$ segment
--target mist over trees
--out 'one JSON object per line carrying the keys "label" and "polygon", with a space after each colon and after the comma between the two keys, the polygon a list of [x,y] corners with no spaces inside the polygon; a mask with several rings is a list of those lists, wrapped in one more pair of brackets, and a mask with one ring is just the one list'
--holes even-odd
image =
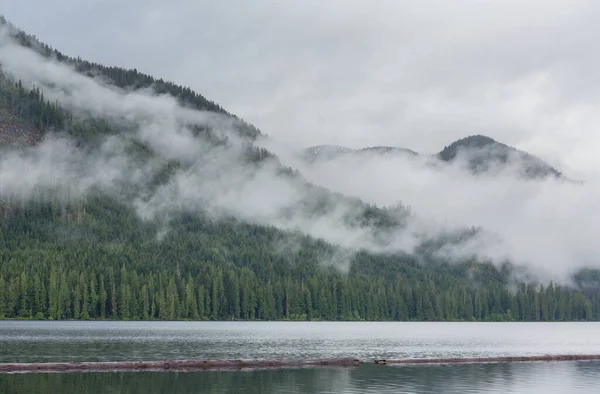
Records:
{"label": "mist over trees", "polygon": [[322,261],[335,255],[336,247],[317,240],[297,235],[300,246],[297,251],[277,251],[274,246],[293,236],[271,228],[246,224],[233,220],[216,222],[197,215],[184,215],[175,222],[173,230],[160,242],[156,242],[153,225],[139,220],[131,210],[106,198],[95,198],[83,203],[72,203],[60,190],[50,203],[44,203],[40,194],[27,204],[3,200],[0,214],[3,219],[0,228],[0,316],[6,318],[167,320],[183,319],[312,320],[411,320],[544,321],[599,320],[600,312],[597,289],[586,293],[551,284],[547,285],[522,284],[510,291],[506,275],[491,264],[472,263],[460,265],[433,263],[424,266],[412,256],[389,256],[360,253],[355,256],[348,272],[343,272],[334,266],[324,267]]}
{"label": "mist over trees", "polygon": [[[121,183],[118,196],[93,185],[83,194],[75,183],[49,181],[23,193],[0,186],[0,318],[164,320],[188,319],[333,320],[416,320],[541,321],[600,320],[599,289],[583,278],[579,287],[534,283],[515,283],[511,267],[476,261],[448,262],[423,249],[417,254],[358,251],[347,252],[342,246],[290,230],[244,220],[228,214],[216,218],[204,211],[173,210],[144,221],[131,203],[141,193],[152,193],[191,165],[171,158],[162,158],[148,145],[136,140],[125,148],[134,163],[159,162],[140,190],[140,184]],[[65,133],[76,148],[91,153],[109,136],[125,135],[133,126],[96,116],[82,116],[45,97],[42,90],[0,72],[0,157],[35,152],[40,143],[56,133]],[[43,55],[72,66],[80,73],[105,80],[124,90],[151,89],[156,93],[174,96],[182,107],[233,116],[192,90],[130,70],[94,64],[65,56],[22,32],[16,32],[17,41]],[[342,203],[353,208],[338,219],[353,228],[369,229],[377,240],[402,227],[409,213],[406,208],[381,209],[314,186],[305,186],[307,197],[293,207],[312,219],[334,212]],[[241,160],[249,170],[270,160],[278,161],[275,155],[251,143],[261,134],[255,127],[234,117],[233,128],[243,141]],[[194,135],[216,147],[228,146],[229,141],[205,125],[190,125]],[[278,175],[287,179],[301,177],[296,171],[279,165]]]}

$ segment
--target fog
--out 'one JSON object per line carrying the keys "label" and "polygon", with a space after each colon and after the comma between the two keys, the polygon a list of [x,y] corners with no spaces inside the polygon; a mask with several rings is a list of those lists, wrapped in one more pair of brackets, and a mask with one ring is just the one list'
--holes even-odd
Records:
{"label": "fog", "polygon": [[343,0],[287,2],[268,0],[173,1],[143,0],[114,1],[42,0],[4,1],[1,11],[15,24],[69,54],[104,64],[133,68],[193,88],[287,145],[302,146],[338,144],[354,148],[377,145],[395,145],[433,154],[444,144],[470,134],[483,134],[535,154],[570,173],[599,168],[600,118],[597,109],[600,102],[600,57],[596,48],[599,29],[600,3],[592,0],[453,0]]}
{"label": "fog", "polygon": [[[353,250],[363,249],[397,251],[415,243],[409,234],[396,244],[378,245],[372,228],[356,226],[346,221],[346,217],[355,215],[356,205],[342,199],[323,215],[317,217],[308,209],[317,197],[311,195],[312,190],[301,177],[280,176],[281,164],[276,160],[267,160],[254,166],[245,162],[242,147],[243,139],[232,128],[233,120],[223,115],[182,108],[173,97],[156,95],[150,90],[129,92],[111,85],[101,79],[78,74],[69,66],[44,57],[15,43],[5,31],[0,36],[0,63],[4,72],[28,86],[41,88],[46,98],[57,101],[80,117],[106,118],[122,126],[122,134],[107,139],[96,153],[80,152],[67,137],[50,137],[33,150],[4,154],[0,160],[0,181],[5,192],[12,191],[24,197],[31,196],[37,186],[72,185],[82,198],[93,189],[99,189],[114,197],[132,202],[141,217],[147,220],[168,217],[168,213],[181,210],[205,212],[215,219],[231,216],[255,223],[275,226],[281,229],[301,232]],[[183,169],[151,194],[141,193],[131,201],[130,195],[119,194],[123,184],[142,190],[152,175],[157,173],[166,158],[184,163]],[[134,141],[144,142],[161,157],[143,163],[134,160],[126,148]],[[228,138],[228,146],[215,146],[199,137],[193,136],[189,128],[194,125],[209,127],[220,136]]]}
{"label": "fog", "polygon": [[493,166],[486,171],[475,174],[468,168],[469,152],[463,152],[450,164],[442,162],[430,155],[358,153],[340,155],[334,158],[308,163],[298,156],[298,152],[271,141],[264,144],[290,159],[310,181],[347,195],[359,197],[369,203],[385,206],[401,202],[411,207],[419,218],[421,233],[425,228],[433,234],[466,226],[482,227],[485,231],[469,242],[442,249],[440,254],[461,259],[472,254],[498,262],[508,259],[528,266],[543,276],[564,278],[572,271],[583,266],[599,267],[597,236],[600,220],[600,178],[591,174],[583,183],[550,176],[543,179],[522,177],[522,163],[515,154],[506,165]]}
{"label": "fog", "polygon": [[[498,262],[508,259],[531,268],[548,278],[563,279],[573,270],[584,265],[599,267],[595,237],[600,221],[600,182],[591,171],[582,185],[555,179],[527,180],[519,175],[517,162],[475,176],[465,168],[465,157],[460,157],[452,164],[440,164],[429,156],[389,155],[345,155],[333,160],[309,164],[298,158],[299,144],[290,145],[272,138],[260,142],[280,156],[282,163],[298,169],[307,180],[336,192],[358,197],[369,203],[385,206],[401,203],[411,207],[413,214],[402,229],[389,234],[385,244],[377,241],[373,228],[348,225],[344,220],[357,207],[347,200],[341,199],[332,210],[316,218],[301,208],[303,202],[311,199],[313,190],[299,178],[278,175],[279,163],[271,160],[254,167],[246,164],[242,158],[240,146],[243,141],[232,129],[232,120],[220,115],[182,108],[173,97],[156,95],[151,90],[130,92],[117,88],[100,79],[79,75],[71,68],[16,45],[4,31],[0,35],[0,63],[5,73],[41,89],[46,97],[57,101],[80,116],[106,117],[127,125],[128,133],[106,140],[98,151],[91,155],[79,152],[66,137],[47,138],[40,146],[26,154],[7,154],[0,157],[0,180],[2,190],[15,190],[22,195],[32,193],[35,185],[76,185],[81,197],[97,186],[120,199],[118,184],[142,185],[158,169],[159,161],[151,160],[142,166],[128,155],[125,148],[134,139],[145,143],[164,158],[180,160],[187,165],[171,181],[152,194],[139,196],[132,202],[143,219],[151,220],[171,210],[206,211],[216,219],[229,215],[248,221],[300,232],[332,242],[350,250],[366,249],[376,252],[411,252],[424,237],[434,237],[473,226],[480,226],[485,230],[467,242],[439,250],[440,255],[458,260],[473,255]],[[191,125],[207,126],[233,141],[229,147],[215,148],[200,138],[194,137],[189,129]],[[345,266],[349,256],[342,253],[338,265]]]}

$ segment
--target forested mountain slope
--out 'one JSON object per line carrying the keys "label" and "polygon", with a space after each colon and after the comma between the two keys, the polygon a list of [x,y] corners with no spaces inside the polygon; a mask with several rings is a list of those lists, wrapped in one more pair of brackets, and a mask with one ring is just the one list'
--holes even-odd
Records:
{"label": "forested mountain slope", "polygon": [[[192,91],[127,69],[110,68],[67,57],[19,31],[11,29],[18,42],[103,84],[130,92],[152,87],[155,93],[169,93],[182,107],[221,114],[217,122],[196,122],[204,113],[185,113],[185,120],[159,124],[156,130],[144,123],[147,118],[108,113],[89,113],[48,98],[46,93],[59,97],[51,83],[39,88],[32,81],[16,79],[0,61],[0,125],[4,125],[0,150],[0,316],[6,318],[93,319],[215,319],[442,320],[600,320],[597,287],[574,288],[511,283],[512,266],[470,261],[451,263],[435,256],[426,244],[413,255],[385,249],[391,234],[401,230],[410,213],[402,207],[381,209],[309,184],[295,171],[282,165],[276,156],[252,144],[260,131]],[[313,222],[360,237],[344,246],[305,234]],[[177,156],[182,149],[201,140],[201,149]],[[173,139],[186,137],[176,150],[167,149]],[[218,133],[224,121],[236,135]],[[366,238],[371,249],[360,247]],[[171,125],[177,130],[165,135]],[[331,238],[343,242],[345,236]],[[275,193],[278,199],[267,200]]]}
{"label": "forested mountain slope", "polygon": [[438,153],[438,157],[444,161],[451,162],[461,155],[465,155],[469,168],[476,173],[486,171],[492,167],[505,165],[511,163],[519,165],[521,176],[532,178],[543,178],[549,176],[559,178],[563,177],[562,173],[537,157],[525,152],[520,151],[515,148],[496,141],[489,137],[481,135],[474,135],[453,142]]}

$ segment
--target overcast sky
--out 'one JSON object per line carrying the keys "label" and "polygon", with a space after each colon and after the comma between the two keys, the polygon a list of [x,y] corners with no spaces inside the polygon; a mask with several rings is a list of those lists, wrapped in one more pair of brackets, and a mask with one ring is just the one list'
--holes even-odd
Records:
{"label": "overcast sky", "polygon": [[371,145],[393,145],[434,153],[453,140],[471,134],[484,134],[539,155],[567,172],[594,171],[600,167],[600,53],[598,49],[600,2],[592,0],[538,1],[329,0],[277,1],[266,0],[172,1],[139,0],[0,0],[0,11],[17,26],[67,54],[110,65],[128,66],[190,87],[252,123],[275,139],[297,146],[331,143],[355,147]]}

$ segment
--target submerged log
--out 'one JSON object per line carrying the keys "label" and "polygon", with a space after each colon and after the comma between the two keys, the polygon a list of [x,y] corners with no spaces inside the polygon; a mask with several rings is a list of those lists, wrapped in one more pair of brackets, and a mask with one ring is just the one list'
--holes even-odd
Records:
{"label": "submerged log", "polygon": [[535,362],[568,361],[587,361],[600,360],[600,355],[585,355],[581,354],[563,355],[558,355],[519,356],[478,357],[474,358],[418,358],[396,359],[389,359],[385,360],[385,364],[459,364],[482,363],[496,363],[519,362]]}
{"label": "submerged log", "polygon": [[346,367],[359,365],[360,361],[353,358],[331,358],[329,359],[299,360],[184,360],[119,362],[67,362],[45,363],[0,363],[0,373],[51,372],[111,372],[122,371],[126,372],[133,371],[216,371],[239,370],[255,370],[285,368],[302,368],[331,366]]}

